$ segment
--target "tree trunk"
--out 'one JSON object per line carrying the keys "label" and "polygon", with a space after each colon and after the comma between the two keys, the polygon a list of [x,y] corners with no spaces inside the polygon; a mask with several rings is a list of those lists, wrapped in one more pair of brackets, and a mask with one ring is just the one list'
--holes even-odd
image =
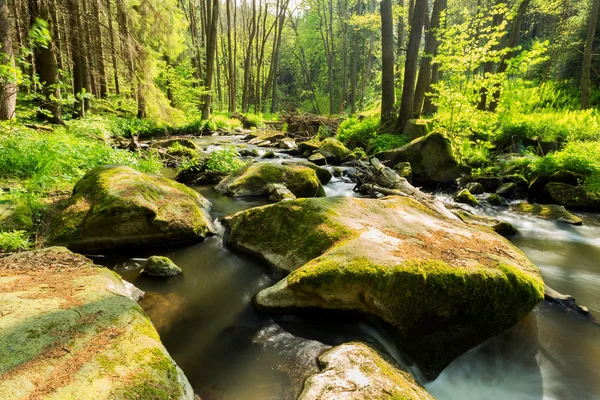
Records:
{"label": "tree trunk", "polygon": [[414,96],[414,106],[413,110],[414,116],[418,118],[422,112],[424,99],[426,92],[429,88],[431,81],[431,62],[437,51],[438,43],[436,37],[437,31],[440,27],[441,15],[446,8],[447,4],[447,0],[435,0],[433,7],[429,28],[426,34],[425,46],[424,53],[421,60],[420,68]]}
{"label": "tree trunk", "polygon": [[73,114],[73,118],[84,118],[86,109],[82,97],[84,93],[83,62],[83,51],[81,41],[80,16],[78,0],[68,0],[67,4],[69,13],[69,24],[71,28],[70,35],[70,44],[72,51],[73,75],[73,91],[74,95]]}
{"label": "tree trunk", "polygon": [[81,41],[83,51],[82,55],[83,75],[83,80],[86,91],[86,95],[84,99],[84,105],[86,110],[91,109],[91,101],[89,96],[96,93],[94,80],[93,77],[94,58],[92,41],[91,39],[89,25],[89,16],[87,6],[87,0],[82,0],[81,3],[83,12],[79,27],[80,31],[80,35],[84,40]]}
{"label": "tree trunk", "polygon": [[394,104],[395,100],[394,75],[394,49],[393,26],[392,0],[381,0],[380,10],[382,27],[382,89],[381,116],[381,127],[384,128],[389,126],[393,121]]}
{"label": "tree trunk", "polygon": [[252,55],[252,45],[256,31],[256,0],[253,0],[251,26],[250,34],[246,51],[244,59],[244,71],[243,86],[242,105],[242,109],[244,113],[248,111],[251,86],[250,80]]}
{"label": "tree trunk", "polygon": [[2,60],[3,67],[8,67],[9,69],[7,76],[4,76],[0,85],[0,120],[9,120],[15,117],[17,90],[15,65],[11,38],[9,12],[7,0],[0,0],[0,56]]}
{"label": "tree trunk", "polygon": [[107,16],[109,28],[110,42],[110,46],[111,58],[113,70],[113,76],[115,83],[115,92],[118,97],[121,94],[118,70],[117,56],[117,52],[114,39],[115,34],[114,30],[113,25],[110,0],[106,0],[106,4]]}
{"label": "tree trunk", "polygon": [[406,57],[404,76],[403,89],[399,114],[395,129],[397,133],[402,133],[406,125],[412,114],[414,101],[414,93],[417,70],[417,65],[419,50],[424,22],[426,17],[427,4],[427,0],[416,0],[412,14],[411,25]]}
{"label": "tree trunk", "polygon": [[235,80],[234,73],[235,65],[233,57],[232,35],[231,18],[231,0],[226,0],[227,31],[228,64],[229,90],[229,97],[228,112],[235,112],[236,105]]}
{"label": "tree trunk", "polygon": [[401,7],[402,11],[399,15],[397,27],[397,47],[396,54],[397,52],[396,63],[396,81],[399,82],[401,81],[402,58],[401,56],[404,51],[405,42],[405,25],[404,12],[403,7],[404,9],[405,4],[404,0],[399,0],[397,4]]}
{"label": "tree trunk", "polygon": [[202,119],[205,120],[209,118],[211,109],[213,78],[217,45],[217,27],[219,15],[219,0],[213,0],[212,8],[210,14],[210,18],[207,18],[207,31],[208,35],[206,55],[207,64],[206,67],[206,89],[207,93],[205,96],[202,111]]}
{"label": "tree trunk", "polygon": [[592,55],[597,22],[600,4],[600,0],[593,0],[592,8],[589,19],[587,37],[585,46],[582,71],[581,90],[581,109],[590,109],[590,95],[591,75]]}
{"label": "tree trunk", "polygon": [[[34,57],[36,70],[39,76],[39,81],[42,86],[42,90],[44,98],[40,105],[41,109],[46,111],[49,115],[42,112],[38,114],[38,118],[43,119],[55,124],[63,124],[60,100],[60,95],[58,71],[54,45],[51,40],[46,46],[36,46],[34,50]],[[28,0],[30,15],[30,26],[34,27],[38,18],[51,23],[51,16],[50,11],[46,2],[42,0]],[[48,31],[52,32],[52,27],[50,26]]]}
{"label": "tree trunk", "polygon": [[106,98],[108,94],[108,91],[106,69],[104,57],[104,50],[102,42],[102,31],[100,7],[99,0],[92,0],[92,6],[94,15],[96,19],[94,22],[94,37],[95,51],[97,55],[97,64],[99,84],[99,90],[100,98]]}

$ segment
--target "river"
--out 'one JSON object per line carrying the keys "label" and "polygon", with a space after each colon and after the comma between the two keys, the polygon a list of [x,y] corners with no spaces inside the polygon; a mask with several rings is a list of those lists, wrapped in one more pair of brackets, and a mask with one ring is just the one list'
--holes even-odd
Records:
{"label": "river", "polygon": [[[263,199],[235,199],[219,194],[211,187],[195,187],[214,204],[211,213],[219,228],[219,234],[195,245],[116,255],[98,261],[111,267],[148,294],[145,305],[167,348],[203,400],[242,400],[295,399],[302,389],[303,379],[317,371],[316,357],[329,347],[356,339],[377,343],[402,363],[402,358],[384,324],[362,316],[325,312],[318,314],[293,313],[271,316],[255,312],[250,301],[257,292],[273,284],[281,277],[260,262],[230,251],[223,244],[224,229],[219,222],[222,217],[244,209],[267,204]],[[574,312],[543,302],[527,317],[513,328],[463,355],[450,364],[435,381],[424,384],[438,400],[570,399],[600,399],[600,327]],[[547,284],[559,292],[570,294],[600,317],[600,216],[583,214],[584,226],[577,227],[486,209],[476,211],[491,214],[514,224],[521,232],[512,240],[540,269]],[[139,274],[144,259],[151,255],[167,255],[184,270],[181,276],[165,281],[148,278]],[[334,178],[325,188],[328,196],[352,196],[353,183]],[[208,137],[196,140],[209,152],[239,138]]]}

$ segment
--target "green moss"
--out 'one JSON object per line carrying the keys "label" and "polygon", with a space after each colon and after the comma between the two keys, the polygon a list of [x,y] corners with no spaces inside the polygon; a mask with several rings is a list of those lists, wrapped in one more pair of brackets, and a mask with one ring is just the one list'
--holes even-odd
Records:
{"label": "green moss", "polygon": [[477,199],[466,189],[462,189],[455,197],[454,200],[457,202],[464,203],[470,205],[474,207],[478,205],[479,203]]}
{"label": "green moss", "polygon": [[331,163],[341,163],[352,153],[343,143],[336,139],[332,138],[328,138],[323,141],[319,150],[319,153],[326,157],[327,161]]}
{"label": "green moss", "polygon": [[580,225],[583,223],[582,219],[568,212],[563,206],[534,204],[526,203],[520,203],[511,206],[511,210],[519,213],[528,214],[550,220],[556,220],[576,225]]}

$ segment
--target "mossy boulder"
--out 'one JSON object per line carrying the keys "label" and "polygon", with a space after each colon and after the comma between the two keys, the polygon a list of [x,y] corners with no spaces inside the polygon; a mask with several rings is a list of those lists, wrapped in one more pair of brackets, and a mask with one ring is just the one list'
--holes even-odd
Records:
{"label": "mossy boulder", "polygon": [[155,277],[170,277],[178,275],[182,273],[181,268],[176,265],[172,260],[167,257],[161,256],[150,256],[147,261],[142,272],[147,275]]}
{"label": "mossy boulder", "polygon": [[476,182],[482,185],[484,189],[485,192],[496,192],[496,191],[502,184],[502,179],[498,177],[475,177],[473,182]]}
{"label": "mossy boulder", "polygon": [[486,200],[490,205],[496,206],[500,206],[504,204],[505,203],[501,196],[495,193],[491,194],[486,198]]}
{"label": "mossy boulder", "polygon": [[476,195],[484,194],[485,192],[484,186],[477,182],[471,182],[467,184],[465,188],[473,195],[478,194]]}
{"label": "mossy boulder", "polygon": [[319,153],[315,153],[317,154],[313,154],[308,157],[308,161],[316,165],[320,166],[327,165],[327,161],[325,157],[321,154]]}
{"label": "mossy boulder", "polygon": [[393,168],[393,169],[400,177],[404,178],[410,183],[412,183],[412,168],[410,163],[408,162],[403,162],[396,164]]}
{"label": "mossy boulder", "polygon": [[532,197],[536,197],[543,200],[548,200],[548,193],[545,191],[545,187],[550,183],[563,183],[572,186],[577,186],[585,181],[585,176],[568,170],[560,170],[552,174],[538,174],[531,179],[528,188],[529,193]]}
{"label": "mossy boulder", "polygon": [[551,182],[545,186],[544,193],[551,199],[553,203],[573,209],[581,209],[585,210],[596,211],[600,209],[600,198],[587,192],[583,186],[573,186],[565,183]]}
{"label": "mossy boulder", "polygon": [[317,165],[309,161],[299,160],[292,161],[283,161],[281,165],[298,165],[307,167],[313,169],[317,175],[322,185],[328,184],[331,180],[333,176],[331,172],[327,169]]}
{"label": "mossy boulder", "polygon": [[515,235],[519,232],[516,227],[509,223],[492,217],[472,213],[457,206],[449,209],[451,212],[458,217],[465,223],[481,227],[486,227],[505,237],[510,237]]}
{"label": "mossy boulder", "polygon": [[511,205],[511,211],[523,214],[528,214],[543,219],[567,223],[573,225],[583,225],[583,220],[567,211],[564,206],[554,205],[547,205],[524,203]]}
{"label": "mossy boulder", "polygon": [[173,139],[168,139],[157,141],[152,144],[153,147],[164,148],[169,148],[175,145],[178,145],[182,147],[187,148],[194,151],[199,151],[200,147],[193,141],[189,139],[183,138],[171,138]]}
{"label": "mossy boulder", "polygon": [[195,191],[184,185],[162,177],[145,174],[128,167],[115,165],[99,167],[89,172],[76,184],[72,195],[50,222],[45,238],[45,242],[52,245],[64,245],[73,251],[84,252],[104,251],[121,248],[153,246],[198,241],[215,232],[212,220],[208,213],[211,203]]}
{"label": "mossy boulder", "polygon": [[251,163],[226,178],[216,186],[216,190],[220,192],[234,197],[249,196],[269,196],[268,188],[269,184],[278,183],[284,184],[296,197],[324,197],[325,193],[315,171],[311,168],[301,165],[287,165],[265,162],[260,162],[256,163]]}
{"label": "mossy boulder", "polygon": [[405,370],[384,353],[368,345],[358,342],[351,342],[336,347],[319,356],[319,364],[322,371],[308,378],[298,400],[337,400],[342,398],[350,400],[387,399],[418,400],[435,400],[432,396]]}
{"label": "mossy boulder", "polygon": [[[254,304],[263,311],[284,311],[289,309],[314,307],[339,310],[357,310],[378,316],[396,328],[405,344],[419,342],[410,355],[421,359],[432,375],[438,373],[456,356],[513,325],[530,312],[543,297],[543,283],[538,269],[517,249],[505,239],[488,229],[471,225],[438,214],[412,198],[388,197],[380,200],[339,197],[318,199],[304,199],[251,209],[236,214],[227,221],[230,227],[229,246],[261,257],[274,267],[292,272],[275,286],[259,292]],[[424,342],[429,340],[437,344],[430,347]],[[445,350],[433,348],[443,343]]]}
{"label": "mossy boulder", "polygon": [[430,133],[430,128],[428,122],[423,119],[412,119],[407,122],[405,128],[404,126],[403,134],[407,136],[411,141],[421,137],[423,137]]}
{"label": "mossy boulder", "polygon": [[479,204],[478,200],[474,197],[468,189],[462,189],[453,199],[457,202],[466,204],[470,205],[474,207],[478,205]]}
{"label": "mossy boulder", "polygon": [[0,260],[0,302],[3,311],[0,326],[0,399],[39,398],[52,400],[73,399],[194,399],[193,391],[188,381],[161,343],[159,336],[146,314],[131,297],[131,293],[117,274],[105,268],[99,268],[86,258],[72,253],[66,249],[54,247],[38,251],[23,253]]}
{"label": "mossy boulder", "polygon": [[345,159],[352,153],[343,143],[338,140],[334,138],[326,138],[321,144],[319,149],[319,153],[324,156],[328,163],[338,165],[344,162]]}
{"label": "mossy boulder", "polygon": [[504,183],[496,190],[496,194],[500,196],[509,198],[512,197],[516,194],[517,188],[517,184],[513,182],[506,182],[508,183]]}
{"label": "mossy boulder", "polygon": [[435,132],[415,140],[408,144],[400,148],[379,153],[374,156],[392,167],[401,162],[410,162],[412,169],[413,179],[416,184],[427,185],[450,184],[461,175],[462,169],[449,139],[439,132]]}

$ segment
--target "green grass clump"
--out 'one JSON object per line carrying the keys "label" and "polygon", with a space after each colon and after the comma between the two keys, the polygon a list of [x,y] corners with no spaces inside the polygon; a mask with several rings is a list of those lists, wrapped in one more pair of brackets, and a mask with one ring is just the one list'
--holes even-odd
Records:
{"label": "green grass clump", "polygon": [[264,124],[265,118],[264,120],[262,116],[256,114],[246,113],[247,114],[243,114],[244,120],[245,118],[244,124],[246,128],[258,128],[263,127],[266,125]]}
{"label": "green grass clump", "polygon": [[196,151],[182,145],[178,142],[174,142],[167,150],[168,154],[176,157],[180,157],[193,158],[196,156]]}
{"label": "green grass clump", "polygon": [[407,137],[403,135],[389,134],[378,134],[375,138],[371,139],[368,144],[368,148],[372,153],[376,153],[380,152],[394,149],[399,148],[409,143],[409,141]]}
{"label": "green grass clump", "polygon": [[239,157],[236,152],[234,147],[228,147],[223,149],[212,152],[206,162],[206,169],[228,173],[232,173],[235,172],[244,166],[245,164]]}
{"label": "green grass clump", "polygon": [[230,118],[226,115],[221,115],[215,114],[210,119],[214,124],[217,129],[214,130],[220,130],[231,131],[242,126],[242,123],[238,119]]}
{"label": "green grass clump", "polygon": [[0,252],[13,252],[31,249],[33,247],[33,243],[30,238],[29,234],[25,231],[21,230],[16,230],[9,232],[0,232]]}
{"label": "green grass clump", "polygon": [[380,117],[374,116],[360,119],[355,117],[347,119],[340,124],[337,135],[338,139],[350,148],[354,148],[358,147],[367,148],[371,140],[375,138],[380,127]]}

